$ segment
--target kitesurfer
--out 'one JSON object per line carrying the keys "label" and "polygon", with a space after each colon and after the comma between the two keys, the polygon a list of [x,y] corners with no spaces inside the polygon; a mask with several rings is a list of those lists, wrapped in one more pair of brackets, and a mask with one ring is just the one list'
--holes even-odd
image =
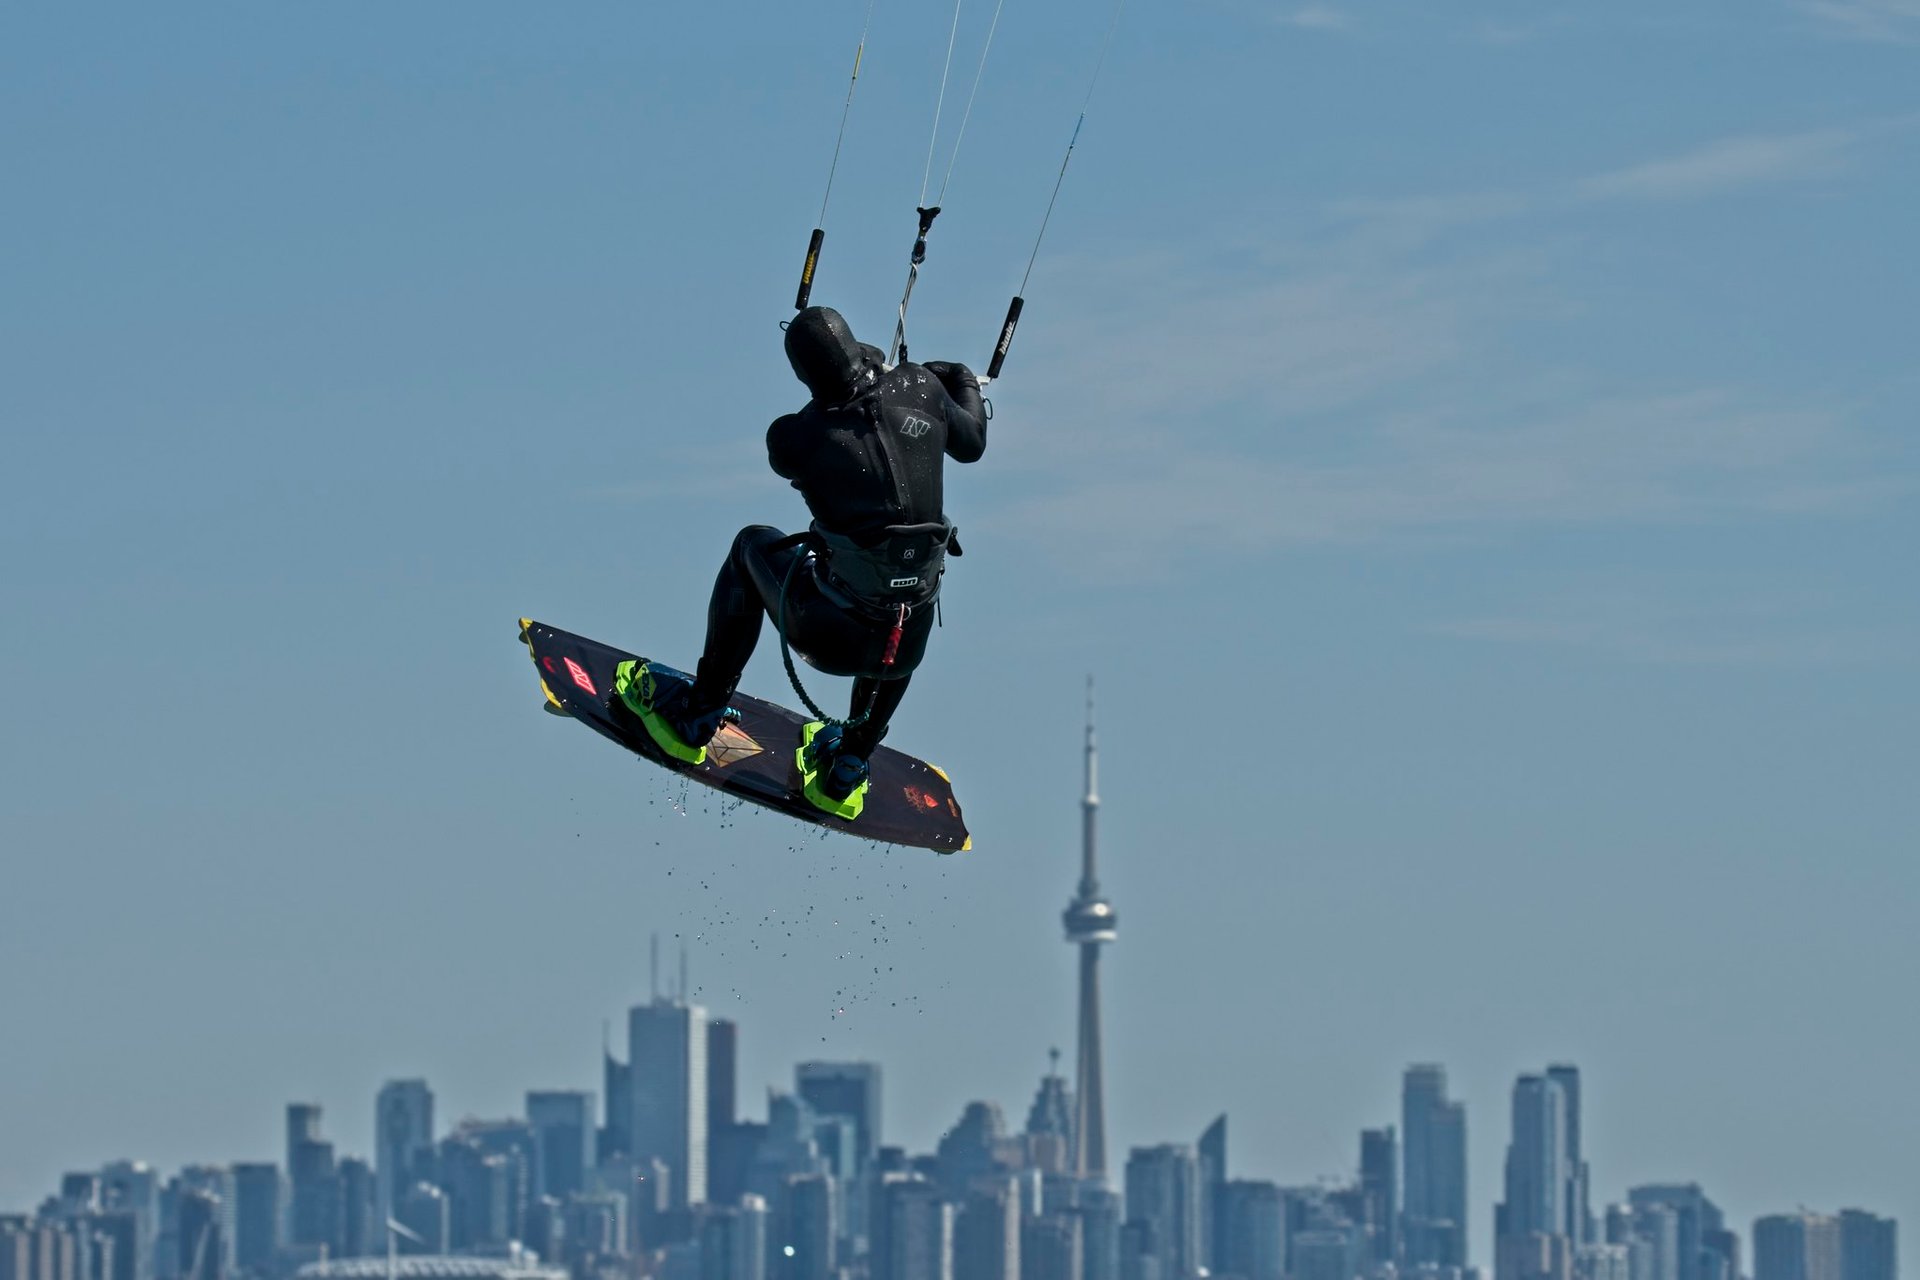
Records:
{"label": "kitesurfer", "polygon": [[801,493],[814,519],[809,532],[791,536],[764,524],[741,529],[714,583],[704,651],[694,678],[653,663],[621,686],[623,698],[663,749],[683,760],[703,760],[705,746],[729,716],[728,702],[759,638],[764,614],[775,618],[787,644],[813,666],[829,674],[854,677],[850,715],[843,724],[828,723],[813,736],[807,757],[826,801],[843,802],[868,780],[870,754],[884,736],[929,642],[946,554],[961,554],[943,504],[943,459],[971,464],[985,452],[987,419],[977,378],[962,363],[901,363],[890,370],[880,349],[857,341],[843,318],[830,307],[807,307],[788,324],[784,347],[794,371],[813,397],[800,411],[775,420],[766,435],[770,466]]}

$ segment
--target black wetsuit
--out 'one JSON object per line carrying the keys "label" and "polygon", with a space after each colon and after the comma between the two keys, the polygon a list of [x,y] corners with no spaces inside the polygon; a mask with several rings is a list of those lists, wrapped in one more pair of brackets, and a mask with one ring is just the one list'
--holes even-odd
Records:
{"label": "black wetsuit", "polygon": [[[801,492],[819,530],[868,543],[888,528],[943,521],[943,460],[970,463],[983,456],[987,421],[977,381],[963,365],[905,363],[873,378],[855,397],[836,403],[813,402],[771,424],[767,438],[770,466]],[[710,605],[706,645],[693,695],[695,705],[716,705],[731,693],[758,642],[763,616],[780,616],[783,594],[786,640],[813,666],[830,674],[855,677],[851,714],[857,716],[872,703],[867,720],[847,732],[847,749],[864,759],[883,736],[926,646],[934,622],[937,576],[910,604],[893,664],[882,662],[899,608],[859,597],[816,546],[800,545],[770,526],[750,526],[739,533],[716,581]]]}

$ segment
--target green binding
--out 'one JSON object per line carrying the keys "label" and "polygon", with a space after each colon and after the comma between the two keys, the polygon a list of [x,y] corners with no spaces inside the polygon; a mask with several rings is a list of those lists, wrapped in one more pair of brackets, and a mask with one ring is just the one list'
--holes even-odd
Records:
{"label": "green binding", "polygon": [[825,727],[825,722],[817,721],[806,724],[802,730],[801,744],[795,753],[796,764],[803,778],[803,794],[807,800],[822,811],[849,821],[859,818],[864,806],[864,799],[872,780],[865,780],[843,800],[835,800],[825,794],[818,785],[819,774],[809,763],[810,747],[817,732]]}
{"label": "green binding", "polygon": [[657,746],[672,758],[686,763],[698,765],[707,762],[706,746],[692,747],[685,743],[651,707],[655,692],[655,682],[648,663],[636,660],[623,660],[616,666],[614,684],[615,691],[625,706],[640,720]]}

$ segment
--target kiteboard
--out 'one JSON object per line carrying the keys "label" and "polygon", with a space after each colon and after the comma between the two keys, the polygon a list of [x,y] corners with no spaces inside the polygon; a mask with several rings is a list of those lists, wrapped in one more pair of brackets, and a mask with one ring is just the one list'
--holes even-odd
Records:
{"label": "kiteboard", "polygon": [[665,753],[615,692],[616,670],[623,662],[647,659],[529,619],[521,619],[520,637],[532,655],[548,711],[575,719],[645,759],[700,783],[817,826],[883,842],[949,853],[969,849],[970,837],[947,776],[936,767],[882,745],[870,758],[871,780],[858,816],[849,819],[828,813],[806,798],[797,756],[810,720],[777,704],[737,694],[731,701],[740,714],[739,722],[725,724],[708,745],[703,763],[684,762]]}

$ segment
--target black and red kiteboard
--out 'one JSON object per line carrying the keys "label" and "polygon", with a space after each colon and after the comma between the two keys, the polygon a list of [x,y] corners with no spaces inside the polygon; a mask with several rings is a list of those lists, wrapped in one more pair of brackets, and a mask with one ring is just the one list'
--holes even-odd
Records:
{"label": "black and red kiteboard", "polygon": [[667,756],[634,717],[611,709],[616,666],[639,656],[524,618],[519,636],[529,648],[549,710],[572,717],[646,760],[727,793],[821,827],[883,842],[950,853],[970,848],[970,837],[947,776],[936,767],[882,745],[871,757],[871,781],[860,816],[850,821],[822,811],[805,798],[795,757],[807,718],[780,706],[737,694],[731,704],[742,714],[739,723],[726,725],[708,746],[706,762],[694,765]]}

